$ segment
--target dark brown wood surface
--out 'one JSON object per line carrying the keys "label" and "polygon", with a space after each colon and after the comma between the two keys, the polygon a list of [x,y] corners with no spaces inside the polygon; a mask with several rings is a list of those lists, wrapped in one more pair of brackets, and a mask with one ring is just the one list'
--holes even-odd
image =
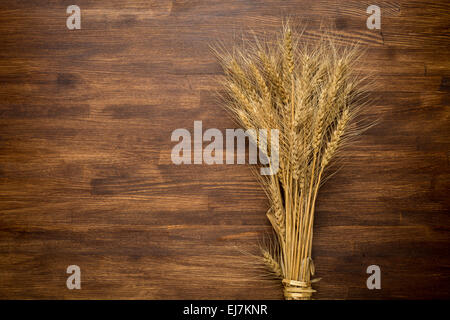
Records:
{"label": "dark brown wood surface", "polygon": [[[228,45],[239,42],[244,31],[274,35],[284,17],[290,16],[295,23],[305,25],[304,42],[319,38],[321,23],[335,25],[335,35],[343,44],[358,40],[368,51],[360,70],[373,74],[375,85],[372,93],[374,100],[365,110],[365,115],[380,121],[347,150],[343,168],[323,186],[318,199],[313,251],[318,276],[323,278],[315,287],[319,299],[450,298],[450,203],[449,199],[450,111],[450,6],[448,1],[289,1],[167,0],[137,1],[14,1],[1,1],[0,7],[0,299],[77,299],[81,298],[124,299],[278,299],[282,297],[280,284],[266,277],[252,262],[259,240],[270,229],[264,214],[268,203],[248,165],[172,165],[170,133],[177,128],[193,129],[193,120],[203,120],[203,128],[235,128],[233,123],[214,97],[221,71],[208,46],[219,40]],[[366,289],[366,267],[373,264],[381,267],[382,290]],[[81,267],[82,290],[66,289],[66,267],[73,264]],[[68,31],[66,8],[73,3],[81,7],[81,30]],[[366,29],[367,7],[374,3],[381,7],[381,30]]]}

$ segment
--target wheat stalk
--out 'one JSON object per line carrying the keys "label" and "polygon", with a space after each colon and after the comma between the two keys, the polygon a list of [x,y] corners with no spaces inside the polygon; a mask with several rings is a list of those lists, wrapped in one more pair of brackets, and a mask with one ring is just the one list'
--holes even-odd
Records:
{"label": "wheat stalk", "polygon": [[259,39],[256,46],[250,46],[245,49],[235,48],[232,52],[216,53],[225,71],[224,86],[226,90],[225,105],[245,129],[278,129],[280,142],[279,169],[278,174],[259,178],[270,200],[270,209],[266,212],[276,234],[269,248],[262,248],[262,259],[275,276],[281,278],[284,285],[284,294],[286,299],[310,299],[314,291],[310,285],[318,279],[312,279],[315,273],[315,267],[311,256],[315,207],[318,191],[323,181],[326,170],[346,141],[357,132],[357,126],[351,124],[361,102],[360,96],[364,91],[361,77],[354,72],[354,63],[361,54],[356,46],[338,47],[331,37],[325,36],[312,46],[301,46],[300,37],[286,22],[276,45],[269,42],[262,44]]}

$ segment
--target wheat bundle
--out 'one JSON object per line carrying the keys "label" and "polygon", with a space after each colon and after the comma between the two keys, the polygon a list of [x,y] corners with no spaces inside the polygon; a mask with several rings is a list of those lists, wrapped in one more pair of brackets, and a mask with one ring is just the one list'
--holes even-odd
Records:
{"label": "wheat bundle", "polygon": [[[310,299],[313,293],[312,284],[320,279],[313,279],[315,268],[311,255],[315,206],[318,191],[330,162],[346,142],[357,133],[358,127],[354,118],[364,99],[363,79],[355,71],[354,65],[360,55],[360,50],[354,45],[343,47],[337,45],[333,38],[326,35],[312,45],[301,45],[301,33],[293,32],[288,22],[283,28],[276,42],[257,39],[251,44],[228,51],[224,50],[216,51],[225,73],[223,85],[226,92],[223,96],[226,108],[231,112],[240,125],[247,129],[277,129],[279,133],[279,167],[275,175],[259,176],[271,203],[267,215],[275,234],[270,246],[262,248],[262,258],[274,275],[282,280],[285,299]],[[268,156],[275,150],[267,149]]]}

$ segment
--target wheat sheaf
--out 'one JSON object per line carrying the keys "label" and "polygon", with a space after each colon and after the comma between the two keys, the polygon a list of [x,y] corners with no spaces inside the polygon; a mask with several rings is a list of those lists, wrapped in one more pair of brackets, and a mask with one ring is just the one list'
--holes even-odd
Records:
{"label": "wheat sheaf", "polygon": [[[315,291],[311,285],[320,279],[314,277],[315,267],[311,256],[315,207],[318,192],[330,165],[344,145],[360,132],[356,116],[365,102],[367,88],[364,84],[364,77],[355,70],[355,63],[360,60],[361,50],[356,44],[341,46],[326,31],[322,38],[312,43],[303,43],[301,33],[293,31],[289,23],[285,23],[275,42],[256,38],[252,43],[229,50],[215,50],[225,74],[223,84],[225,93],[223,97],[224,105],[244,129],[277,129],[279,133],[279,168],[276,174],[259,177],[271,204],[267,214],[275,235],[270,246],[262,248],[262,259],[275,276],[282,280],[285,299],[309,300]],[[273,151],[268,148],[268,156]]]}

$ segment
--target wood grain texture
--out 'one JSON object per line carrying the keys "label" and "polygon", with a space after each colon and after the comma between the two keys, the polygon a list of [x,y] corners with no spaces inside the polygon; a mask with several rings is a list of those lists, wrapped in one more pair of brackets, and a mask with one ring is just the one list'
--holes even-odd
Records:
{"label": "wood grain texture", "polygon": [[[375,75],[374,100],[365,110],[366,115],[380,121],[349,148],[341,170],[328,181],[319,194],[313,251],[318,276],[324,278],[316,285],[319,299],[450,298],[450,203],[449,199],[450,111],[450,6],[448,1],[330,1],[300,0],[234,1],[228,0],[76,1],[82,13],[82,30],[70,31],[66,29],[66,9],[74,1],[1,1],[0,5],[0,298],[95,299],[281,299],[281,286],[256,269],[251,256],[263,234],[270,229],[265,217],[268,202],[247,165],[173,165],[170,160],[172,130],[179,128],[193,129],[193,120],[202,120],[204,128],[234,128],[234,124],[214,98],[221,71],[208,46],[220,40],[227,45],[241,41],[242,31],[275,34],[284,16],[307,25],[304,40],[318,39],[322,22],[336,25],[335,37],[345,44],[356,40],[368,48],[362,69]],[[366,29],[366,7],[377,3],[382,9],[382,31]],[[82,290],[68,290],[65,286],[67,265],[80,265],[82,273]],[[382,269],[382,290],[367,290],[365,269],[373,263]]]}

